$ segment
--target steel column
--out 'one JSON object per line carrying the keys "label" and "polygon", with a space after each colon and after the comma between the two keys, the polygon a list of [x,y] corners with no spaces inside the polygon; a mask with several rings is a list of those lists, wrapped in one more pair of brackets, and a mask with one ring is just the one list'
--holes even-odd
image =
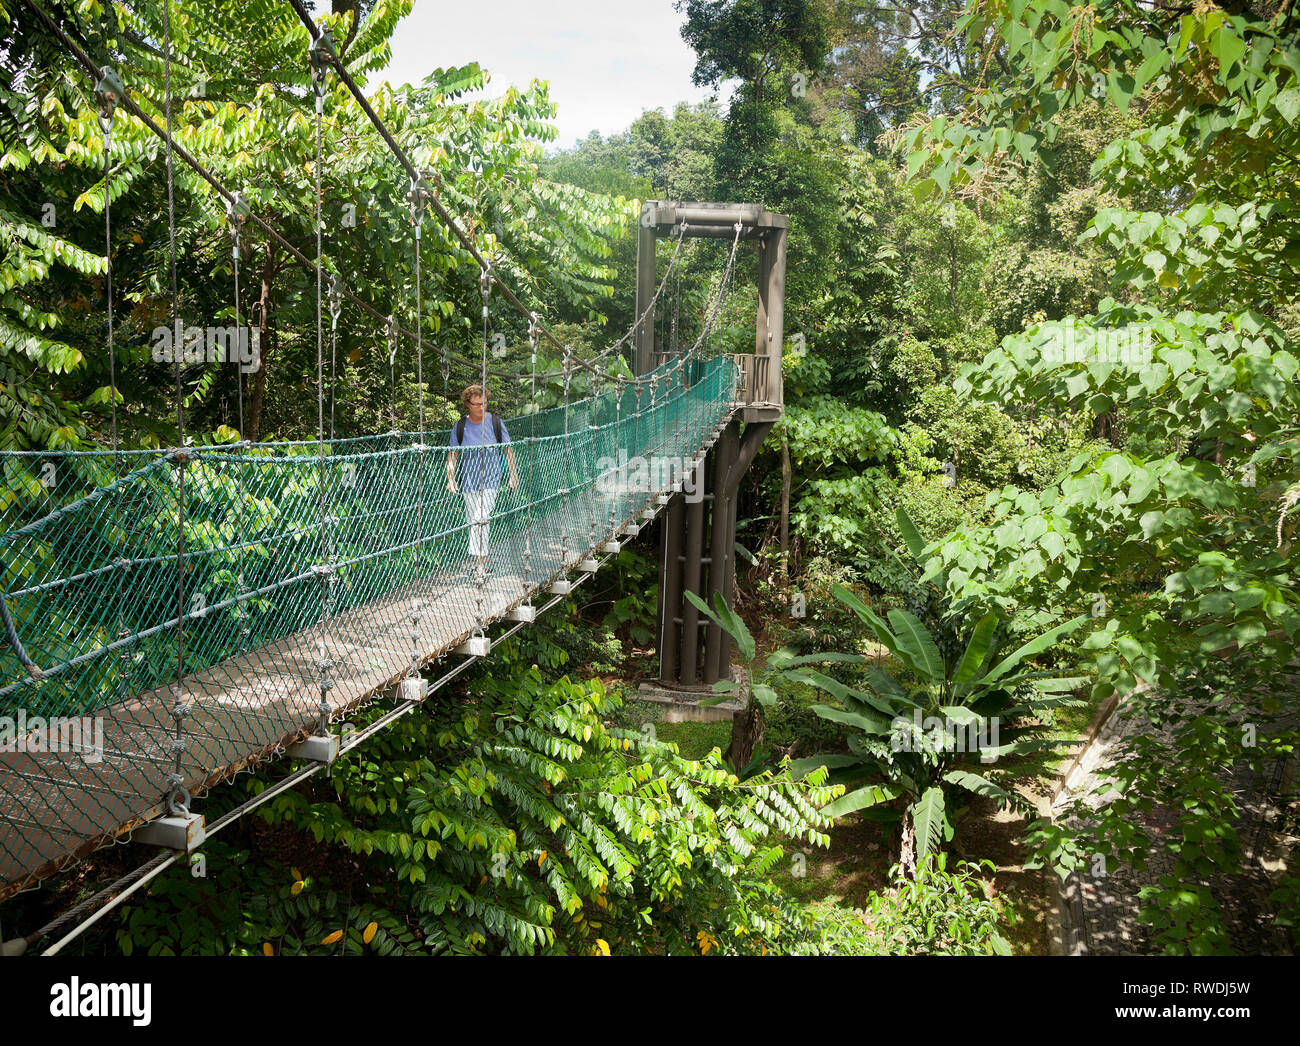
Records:
{"label": "steel column", "polygon": [[[708,474],[708,462],[700,466],[696,482],[696,500],[687,506],[685,557],[683,576],[684,589],[702,597],[703,589],[701,582],[704,547],[705,513],[704,485]],[[679,676],[681,683],[692,686],[699,678],[699,613],[695,606],[682,597],[682,638],[680,652],[681,666]]]}
{"label": "steel column", "polygon": [[684,599],[682,595],[682,555],[685,514],[684,494],[674,494],[663,516],[661,545],[662,553],[659,593],[659,679],[665,683],[675,682],[681,674],[678,665],[679,637],[677,618]]}
{"label": "steel column", "polygon": [[[714,594],[725,593],[725,578],[730,544],[734,545],[734,535],[728,533],[727,527],[730,517],[726,480],[738,452],[738,436],[739,422],[733,419],[729,422],[715,447],[717,452],[714,480],[711,527],[711,544],[707,603],[712,607]],[[704,683],[713,684],[723,677],[728,668],[720,659],[723,631],[717,624],[710,621],[706,630],[704,665]]]}

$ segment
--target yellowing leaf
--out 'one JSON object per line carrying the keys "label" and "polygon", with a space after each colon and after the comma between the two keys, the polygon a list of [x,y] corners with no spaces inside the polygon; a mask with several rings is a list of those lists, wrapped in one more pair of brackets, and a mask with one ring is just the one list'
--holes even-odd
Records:
{"label": "yellowing leaf", "polygon": [[296,896],[301,892],[305,885],[304,881],[298,880],[291,885],[291,895]]}
{"label": "yellowing leaf", "polygon": [[263,947],[263,954],[267,956],[274,956],[274,947],[268,942],[264,942]]}
{"label": "yellowing leaf", "polygon": [[548,855],[546,851],[542,851],[538,858],[538,862],[539,869],[545,860]]}
{"label": "yellowing leaf", "polygon": [[349,353],[347,358],[350,363],[354,364],[359,363],[362,357],[362,353],[360,349],[356,349]]}
{"label": "yellowing leaf", "polygon": [[378,929],[377,922],[372,921],[365,929],[363,933],[363,943],[368,944],[372,941]]}
{"label": "yellowing leaf", "polygon": [[330,945],[336,943],[342,939],[343,934],[343,930],[336,930],[321,941],[321,945]]}
{"label": "yellowing leaf", "polygon": [[697,933],[697,938],[702,954],[707,955],[712,948],[717,944],[716,940],[709,935],[706,931],[702,930]]}
{"label": "yellowing leaf", "polygon": [[598,939],[595,943],[595,950],[594,954],[605,956],[610,956],[610,949],[608,943],[603,939]]}

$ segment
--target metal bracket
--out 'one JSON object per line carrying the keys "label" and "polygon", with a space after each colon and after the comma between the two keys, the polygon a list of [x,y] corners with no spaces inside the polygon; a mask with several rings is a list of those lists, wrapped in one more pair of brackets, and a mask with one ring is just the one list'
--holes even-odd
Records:
{"label": "metal bracket", "polygon": [[587,558],[580,561],[577,566],[579,570],[589,574],[595,574],[599,569],[602,562],[594,558]]}
{"label": "metal bracket", "polygon": [[161,817],[135,830],[132,835],[132,841],[147,845],[189,853],[199,847],[206,839],[205,820],[203,814],[189,813]]}
{"label": "metal bracket", "polygon": [[398,686],[398,696],[400,700],[415,703],[423,702],[429,694],[428,681],[421,677],[411,677],[401,680]]}
{"label": "metal bracket", "polygon": [[507,620],[526,623],[533,623],[536,619],[536,607],[526,604],[521,604],[508,612],[507,616]]}
{"label": "metal bracket", "polygon": [[340,746],[340,738],[336,735],[328,734],[326,735],[313,735],[288,747],[287,755],[294,758],[299,758],[318,763],[330,764],[336,760],[339,754]]}
{"label": "metal bracket", "polygon": [[319,34],[312,42],[309,49],[309,53],[313,70],[323,71],[327,69],[331,58],[338,59],[337,46],[331,32],[328,28],[322,28]]}
{"label": "metal bracket", "polygon": [[423,177],[411,178],[410,187],[407,194],[407,200],[410,206],[412,223],[417,226],[417,238],[419,234],[418,229],[431,194]]}
{"label": "metal bracket", "polygon": [[251,208],[245,196],[241,193],[234,193],[232,199],[227,202],[227,216],[232,225],[242,225],[251,214]]}
{"label": "metal bracket", "polygon": [[622,547],[621,542],[616,539],[612,539],[603,543],[600,547],[601,551],[607,554],[612,555],[619,553]]}
{"label": "metal bracket", "polygon": [[465,656],[478,657],[487,657],[491,649],[491,641],[488,637],[480,635],[471,637],[455,648],[454,652]]}
{"label": "metal bracket", "polygon": [[553,595],[564,596],[570,594],[573,588],[573,584],[565,578],[551,583],[546,589],[547,594]]}
{"label": "metal bracket", "polygon": [[640,525],[636,523],[630,523],[625,526],[623,533],[626,537],[637,537],[640,532]]}
{"label": "metal bracket", "polygon": [[125,88],[122,81],[111,67],[105,65],[100,68],[98,78],[95,84],[94,90],[100,104],[100,115],[107,120],[111,120],[119,100],[125,96]]}

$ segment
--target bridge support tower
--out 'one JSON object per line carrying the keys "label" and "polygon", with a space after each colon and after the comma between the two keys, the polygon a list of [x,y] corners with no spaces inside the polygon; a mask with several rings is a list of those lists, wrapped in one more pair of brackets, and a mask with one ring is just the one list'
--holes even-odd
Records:
{"label": "bridge support tower", "polygon": [[[734,609],[737,502],[741,481],[770,429],[780,417],[783,405],[782,360],[788,218],[751,204],[649,201],[643,206],[638,235],[636,316],[643,315],[657,288],[655,239],[677,235],[684,222],[686,236],[732,240],[737,222],[741,223],[741,240],[758,248],[758,297],[754,352],[734,355],[740,376],[737,407],[708,453],[693,483],[688,476],[684,491],[674,494],[661,517],[659,559],[660,575],[657,629],[660,685],[679,689],[710,688],[714,682],[729,677],[731,637],[700,614],[683,593],[693,591],[712,606],[716,592]],[[675,357],[655,340],[656,325],[652,314],[636,330],[635,370],[644,374]]]}

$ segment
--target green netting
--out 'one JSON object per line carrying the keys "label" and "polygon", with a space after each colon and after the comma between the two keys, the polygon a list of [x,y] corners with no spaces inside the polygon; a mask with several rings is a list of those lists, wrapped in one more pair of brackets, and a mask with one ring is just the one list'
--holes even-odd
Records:
{"label": "green netting", "polygon": [[[409,434],[313,443],[194,448],[183,465],[169,452],[0,453],[0,581],[6,627],[0,637],[0,718],[94,716],[105,722],[104,756],[0,754],[0,884],[11,882],[155,809],[177,760],[188,788],[217,780],[317,721],[323,678],[332,715],[389,685],[410,668],[413,652],[421,664],[503,614],[576,563],[655,503],[734,405],[738,370],[730,357],[663,366],[647,383],[506,421],[520,484],[511,491],[506,467],[490,527],[489,574],[479,579],[469,554],[465,502],[447,487],[448,431],[426,434],[426,447]],[[184,749],[174,744],[177,677],[190,714],[181,720]]]}

